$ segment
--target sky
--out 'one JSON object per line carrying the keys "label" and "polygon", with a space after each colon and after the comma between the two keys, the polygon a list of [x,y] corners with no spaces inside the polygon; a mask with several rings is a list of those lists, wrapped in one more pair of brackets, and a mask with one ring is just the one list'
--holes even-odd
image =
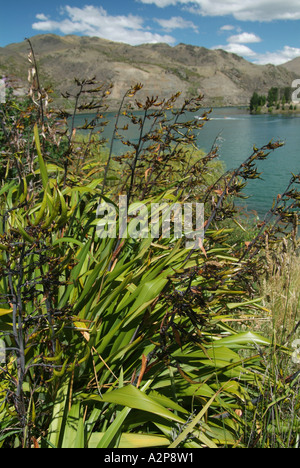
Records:
{"label": "sky", "polygon": [[37,0],[14,0],[1,2],[0,9],[0,47],[13,43],[23,41],[25,37],[49,33],[61,35],[71,34],[102,37],[109,40],[128,43],[134,45],[163,42],[172,46],[183,43],[214,49],[222,49],[239,55],[251,62],[259,64],[271,63],[277,65],[284,63],[300,55],[300,0],[136,0],[67,0],[53,0],[49,1]]}

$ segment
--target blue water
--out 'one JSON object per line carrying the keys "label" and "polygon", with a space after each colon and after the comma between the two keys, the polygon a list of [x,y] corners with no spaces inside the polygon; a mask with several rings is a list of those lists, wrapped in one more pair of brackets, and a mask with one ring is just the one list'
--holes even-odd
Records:
{"label": "blue water", "polygon": [[250,197],[246,202],[249,210],[256,210],[260,217],[271,207],[274,198],[285,190],[292,173],[300,173],[300,116],[266,115],[250,115],[245,111],[233,108],[224,108],[214,110],[211,115],[211,119],[199,133],[198,142],[199,146],[208,151],[216,136],[220,135],[218,142],[220,159],[225,162],[227,169],[237,168],[253,151],[253,145],[259,148],[266,144],[271,140],[275,141],[279,140],[285,142],[284,146],[271,152],[267,160],[257,162],[258,170],[262,172],[261,179],[249,181],[245,193]]}
{"label": "blue water", "polygon": [[[198,147],[206,152],[210,150],[216,138],[218,137],[219,157],[225,164],[227,169],[235,169],[252,154],[254,145],[259,148],[271,141],[284,141],[285,145],[271,153],[268,159],[257,163],[259,172],[262,172],[261,179],[251,180],[244,192],[249,197],[245,203],[249,211],[255,210],[261,218],[271,208],[274,198],[285,190],[292,173],[300,173],[300,116],[266,115],[250,115],[245,109],[231,108],[216,108],[210,115],[210,119],[198,133]],[[107,126],[103,136],[109,139],[112,134],[114,122],[114,113],[110,113],[105,117],[112,122]],[[116,140],[113,151],[116,155],[128,149]],[[134,139],[134,135],[130,130],[125,134],[128,139]],[[78,116],[76,125],[80,124],[82,117]]]}

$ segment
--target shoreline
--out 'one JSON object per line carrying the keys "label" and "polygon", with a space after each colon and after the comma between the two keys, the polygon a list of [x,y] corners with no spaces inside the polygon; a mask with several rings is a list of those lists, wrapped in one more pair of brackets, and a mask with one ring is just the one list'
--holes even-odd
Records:
{"label": "shoreline", "polygon": [[294,109],[289,109],[289,107],[285,109],[279,108],[281,109],[277,109],[273,107],[270,107],[264,106],[255,111],[252,112],[251,113],[249,109],[249,114],[252,115],[274,115],[293,116],[300,115],[300,107],[296,106],[298,108]]}

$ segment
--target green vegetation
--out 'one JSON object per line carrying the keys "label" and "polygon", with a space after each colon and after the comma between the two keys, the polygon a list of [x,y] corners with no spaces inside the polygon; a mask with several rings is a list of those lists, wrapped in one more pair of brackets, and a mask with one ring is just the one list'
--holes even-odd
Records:
{"label": "green vegetation", "polygon": [[266,96],[262,95],[258,95],[258,93],[256,92],[254,92],[251,98],[250,103],[250,112],[253,113],[258,112],[260,108],[266,104]]}
{"label": "green vegetation", "polygon": [[254,92],[250,100],[250,112],[254,114],[260,113],[264,110],[269,112],[273,112],[275,107],[276,111],[286,111],[284,110],[292,111],[297,110],[297,106],[294,106],[291,101],[292,91],[292,87],[277,88],[279,87],[271,87],[268,92],[267,96],[263,95],[258,95],[258,93]]}
{"label": "green vegetation", "polygon": [[[168,448],[237,447],[295,447],[299,445],[299,374],[293,346],[299,326],[290,327],[288,333],[256,329],[262,318],[270,317],[271,297],[259,294],[277,271],[271,271],[271,261],[282,244],[296,254],[300,175],[292,175],[284,193],[278,197],[262,224],[249,228],[237,215],[235,199],[241,196],[245,184],[258,176],[256,161],[265,159],[282,143],[271,142],[253,152],[236,170],[220,174],[217,145],[205,156],[196,148],[196,134],[209,118],[186,120],[185,113],[200,112],[202,97],[186,100],[181,108],[176,109],[178,94],[165,101],[149,97],[144,103],[137,98],[141,85],[130,88],[121,102],[111,139],[107,142],[102,138],[105,121],[106,101],[110,88],[93,80],[76,81],[78,92],[64,97],[73,104],[73,113],[52,110],[50,95],[39,83],[35,60],[32,54],[30,99],[16,99],[10,92],[0,110],[0,178],[0,337],[6,344],[6,360],[0,366],[0,446],[4,448],[115,448],[164,447]],[[130,203],[141,201],[148,207],[151,203],[200,202],[205,204],[204,240],[196,249],[186,250],[184,238],[100,238],[97,234],[97,209],[100,202],[107,201],[116,205],[120,193],[126,194]],[[76,112],[94,112],[80,129],[74,125]],[[115,157],[113,149],[117,138],[124,144],[124,154]],[[136,129],[135,140],[126,139],[127,125],[123,119]]]}

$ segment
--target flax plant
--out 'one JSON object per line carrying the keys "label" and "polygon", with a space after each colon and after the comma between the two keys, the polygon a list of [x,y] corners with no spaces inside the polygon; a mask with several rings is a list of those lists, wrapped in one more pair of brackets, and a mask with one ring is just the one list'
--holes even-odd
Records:
{"label": "flax plant", "polygon": [[[29,112],[27,102],[16,105],[13,97],[1,106],[2,131],[0,137],[2,155],[0,197],[1,216],[0,233],[0,337],[6,344],[7,358],[0,368],[0,445],[9,448],[121,448],[162,447],[175,448],[230,447],[254,445],[262,430],[251,421],[264,420],[276,409],[276,401],[293,398],[298,375],[284,376],[284,391],[266,364],[266,354],[292,356],[293,349],[251,329],[237,330],[229,325],[232,320],[265,312],[266,308],[252,285],[262,267],[262,256],[267,232],[272,242],[281,234],[289,235],[290,214],[298,208],[297,176],[278,202],[253,241],[238,246],[230,241],[231,230],[222,225],[236,216],[235,198],[242,195],[243,184],[257,176],[255,161],[264,158],[279,145],[271,142],[253,153],[236,171],[215,177],[211,173],[211,164],[217,157],[216,146],[205,156],[197,154],[196,137],[208,115],[203,116],[203,121],[183,121],[185,111],[199,112],[202,97],[190,99],[180,109],[176,109],[176,95],[165,101],[150,97],[143,103],[137,98],[140,85],[128,89],[119,110],[137,129],[138,138],[132,143],[121,132],[117,118],[112,138],[120,137],[128,151],[114,158],[112,140],[107,160],[102,166],[94,158],[94,136],[102,132],[102,112],[106,107],[107,89],[93,80],[77,81],[78,95],[65,97],[75,100],[75,109],[68,127],[65,113],[51,111],[44,92],[32,104],[37,114]],[[195,249],[185,249],[185,239],[113,237],[98,236],[97,206],[104,200],[114,205],[118,215],[117,197],[121,190],[133,201],[142,200],[148,208],[151,203],[197,201],[206,203],[205,239]],[[97,114],[85,122],[84,130],[90,132],[88,138],[76,140],[75,111],[95,108]],[[289,431],[287,442],[295,446],[297,437]],[[112,162],[120,168],[109,178]],[[298,419],[296,415],[292,426],[298,435]],[[192,147],[196,152],[196,160],[190,157]],[[278,421],[267,419],[268,426]],[[176,178],[169,167],[176,168]],[[299,402],[293,399],[295,411]],[[43,117],[39,112],[43,103]]]}

